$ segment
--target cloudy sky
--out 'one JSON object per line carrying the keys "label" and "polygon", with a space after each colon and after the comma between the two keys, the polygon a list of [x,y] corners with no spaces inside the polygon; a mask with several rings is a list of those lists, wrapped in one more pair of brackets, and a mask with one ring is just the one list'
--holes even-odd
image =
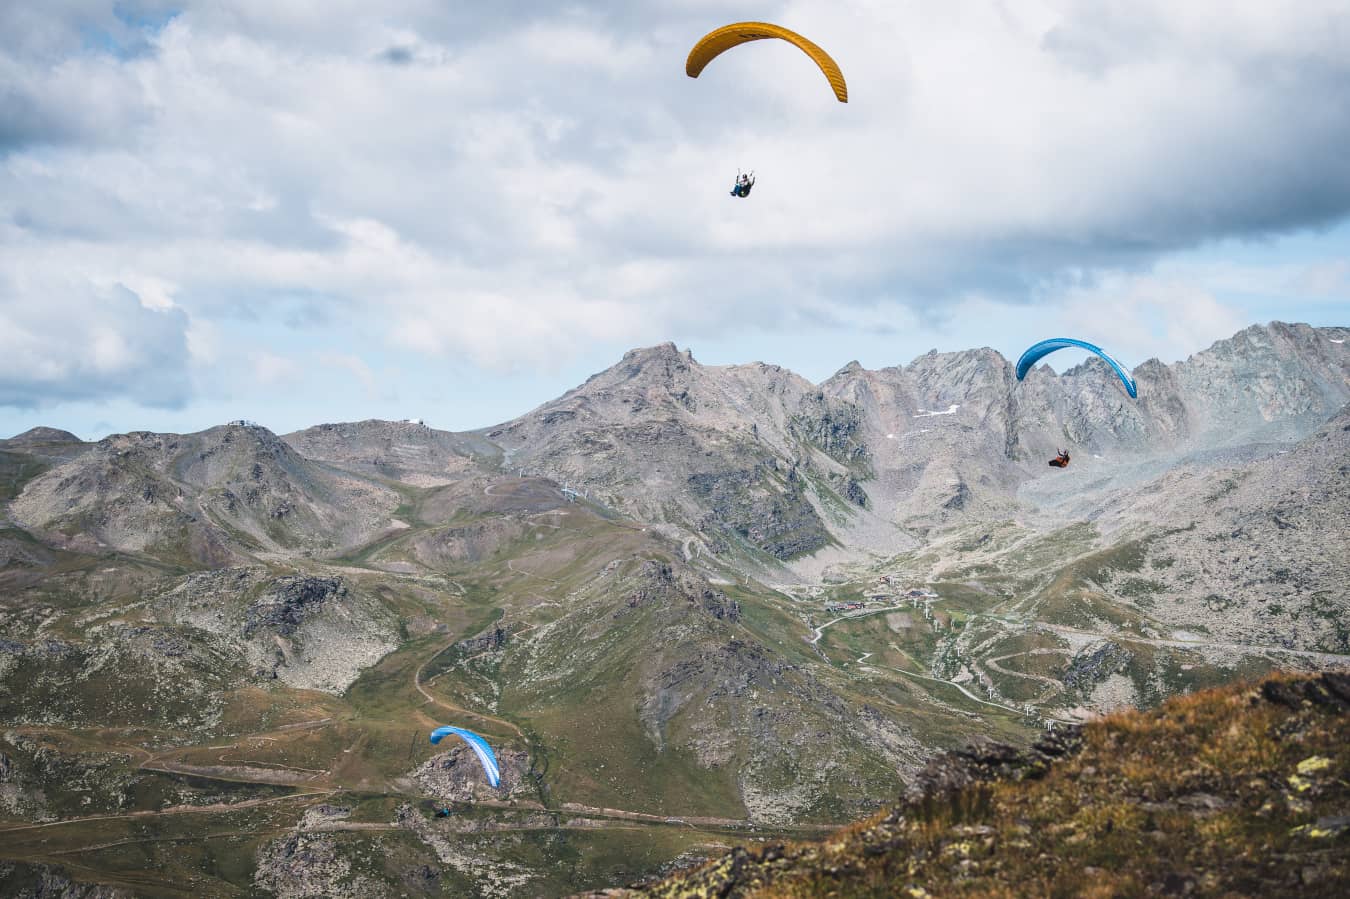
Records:
{"label": "cloudy sky", "polygon": [[[1249,324],[1276,319],[1350,325],[1350,19],[1345,0],[1024,0],[847,0],[796,2],[685,0],[567,3],[418,0],[8,0],[0,5],[0,435],[47,423],[92,438],[129,429],[190,431],[242,416],[282,432],[326,421],[415,417],[452,430],[485,426],[521,413],[613,363],[628,348],[672,340],[706,363],[773,361],[820,381],[853,358],[872,368],[903,363],[928,350],[989,345],[1012,357],[1035,338],[1065,334],[1103,342],[1128,364],[1182,358]],[[739,19],[771,20],[806,34],[836,57],[849,82],[850,103],[840,105],[808,58],[783,42],[750,43],[714,61],[696,81],[682,71],[688,49],[706,30]],[[761,180],[748,201],[726,195],[737,168],[755,168]]]}

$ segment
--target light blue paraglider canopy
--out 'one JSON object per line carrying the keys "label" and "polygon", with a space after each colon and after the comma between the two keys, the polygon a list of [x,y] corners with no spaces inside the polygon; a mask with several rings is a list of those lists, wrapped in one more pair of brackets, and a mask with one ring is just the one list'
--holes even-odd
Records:
{"label": "light blue paraglider canopy", "polygon": [[1137,388],[1134,380],[1120,363],[1100,348],[1088,342],[1070,338],[1052,338],[1037,343],[1023,353],[1016,366],[1016,376],[1019,381],[1023,380],[1027,372],[1042,358],[1048,354],[1064,348],[1075,347],[1087,350],[1097,355],[1111,366],[1122,382],[1131,398],[1137,398]]}
{"label": "light blue paraglider canopy", "polygon": [[500,769],[493,750],[484,738],[469,730],[451,726],[436,728],[430,735],[430,741],[433,745],[437,744],[445,737],[453,734],[461,737],[475,752],[482,766],[491,786],[495,788],[500,785]]}

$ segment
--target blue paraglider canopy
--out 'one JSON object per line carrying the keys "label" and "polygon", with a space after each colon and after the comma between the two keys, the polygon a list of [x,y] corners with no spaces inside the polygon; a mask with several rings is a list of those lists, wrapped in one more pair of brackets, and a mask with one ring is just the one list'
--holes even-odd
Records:
{"label": "blue paraglider canopy", "polygon": [[453,734],[461,737],[475,752],[481,764],[491,786],[495,788],[500,785],[500,769],[493,750],[484,738],[469,730],[451,726],[447,726],[435,729],[430,736],[430,741],[433,745],[437,744],[445,737]]}
{"label": "blue paraglider canopy", "polygon": [[1087,350],[1097,355],[1110,365],[1119,377],[1131,398],[1137,398],[1137,388],[1134,380],[1120,363],[1100,348],[1088,342],[1070,338],[1052,338],[1037,343],[1025,351],[1018,361],[1016,368],[1016,376],[1019,381],[1023,380],[1030,368],[1047,354],[1064,348],[1075,347]]}

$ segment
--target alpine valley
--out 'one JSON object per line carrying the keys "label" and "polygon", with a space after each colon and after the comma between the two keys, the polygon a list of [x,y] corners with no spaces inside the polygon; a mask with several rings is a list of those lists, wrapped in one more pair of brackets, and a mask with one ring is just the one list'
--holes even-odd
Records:
{"label": "alpine valley", "polygon": [[[390,421],[323,424],[283,436],[241,421],[186,435],[131,432],[89,443],[45,427],[0,442],[0,894],[19,896],[555,896],[661,876],[745,842],[808,838],[895,805],[938,755],[977,740],[1022,748],[1109,710],[1158,707],[1170,697],[1278,671],[1313,672],[1350,666],[1350,330],[1275,323],[1251,327],[1182,362],[1139,364],[1135,401],[1097,358],[1058,374],[1044,365],[1017,382],[1011,362],[990,349],[925,354],[907,365],[870,371],[852,362],[818,385],[774,365],[705,366],[671,344],[628,352],[617,364],[522,417],[467,434]],[[496,747],[503,780],[493,790],[463,743],[426,739],[443,723],[474,729]],[[1046,466],[1060,448],[1073,454],[1067,469]]]}

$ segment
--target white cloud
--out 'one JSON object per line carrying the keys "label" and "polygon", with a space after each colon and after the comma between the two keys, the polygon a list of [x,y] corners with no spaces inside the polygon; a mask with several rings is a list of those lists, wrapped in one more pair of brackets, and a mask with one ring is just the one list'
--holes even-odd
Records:
{"label": "white cloud", "polygon": [[193,361],[202,366],[211,366],[220,360],[222,349],[218,329],[212,322],[204,320],[193,320],[186,332],[187,345]]}
{"label": "white cloud", "polygon": [[1239,310],[1223,303],[1202,286],[1195,283],[1146,275],[1109,278],[1089,288],[1075,291],[1066,298],[1062,314],[1069,336],[1079,336],[1112,349],[1112,353],[1133,366],[1151,357],[1174,362],[1233,334],[1249,323]]}
{"label": "white cloud", "polygon": [[344,371],[351,375],[364,389],[367,393],[372,395],[376,393],[377,381],[374,373],[366,362],[359,357],[354,355],[337,353],[324,353],[319,355],[319,361],[326,366]]}
{"label": "white cloud", "polygon": [[294,388],[297,382],[304,378],[305,370],[296,360],[266,351],[254,351],[249,354],[252,376],[258,385],[265,388],[274,388],[283,387]]}
{"label": "white cloud", "polygon": [[100,375],[115,373],[128,367],[134,362],[134,355],[121,335],[116,330],[101,328],[91,334],[89,344],[83,349],[92,363],[94,372]]}
{"label": "white cloud", "polygon": [[[188,2],[167,25],[140,34],[138,52],[111,56],[80,49],[91,22],[126,44],[138,33],[99,2],[21,3],[0,16],[0,75],[18,86],[10,129],[0,139],[0,271],[17,271],[5,300],[11,307],[55,301],[65,316],[99,321],[102,285],[125,285],[146,313],[173,313],[176,377],[226,364],[221,328],[240,315],[254,316],[275,344],[256,351],[262,385],[284,382],[313,347],[284,347],[282,298],[303,296],[322,315],[369,324],[356,344],[323,348],[324,359],[360,362],[374,349],[461,360],[498,370],[552,369],[592,342],[652,343],[673,333],[714,335],[795,327],[930,329],[964,346],[971,310],[1026,302],[1063,310],[1065,327],[1104,330],[1091,313],[1104,296],[1125,296],[1127,308],[1109,334],[1139,356],[1187,353],[1247,322],[1221,295],[1225,281],[1256,284],[1238,265],[1171,273],[1168,255],[1223,238],[1281,234],[1334,220],[1350,211],[1350,111],[1343,102],[1350,61],[1343,3],[1309,0],[1281,5],[1053,0],[938,4],[751,2],[744,16],[782,22],[813,37],[839,60],[850,82],[850,104],[838,104],[807,59],[789,45],[761,41],[716,60],[697,81],[683,75],[691,42],[727,14],[719,4],[523,4]],[[9,402],[65,396],[86,369],[62,334],[63,317],[23,313],[7,340],[37,376],[10,370]],[[1272,291],[1345,299],[1344,258],[1259,267]],[[128,373],[146,358],[136,315],[117,318],[95,356]],[[748,202],[725,195],[736,166],[756,169],[761,180]],[[1061,288],[1076,273],[1097,288]]]}
{"label": "white cloud", "polygon": [[190,398],[185,314],[174,308],[149,308],[132,291],[119,284],[101,286],[79,276],[16,266],[6,271],[7,276],[0,276],[0,404],[30,409],[51,401],[128,397],[149,406],[178,407]]}
{"label": "white cloud", "polygon": [[1297,275],[1292,286],[1300,292],[1313,297],[1335,299],[1350,305],[1350,260],[1340,259],[1306,266]]}
{"label": "white cloud", "polygon": [[130,291],[144,308],[162,310],[174,308],[173,292],[178,288],[174,283],[154,276],[131,272],[123,274],[115,280],[96,279],[95,283],[104,288],[120,287]]}

